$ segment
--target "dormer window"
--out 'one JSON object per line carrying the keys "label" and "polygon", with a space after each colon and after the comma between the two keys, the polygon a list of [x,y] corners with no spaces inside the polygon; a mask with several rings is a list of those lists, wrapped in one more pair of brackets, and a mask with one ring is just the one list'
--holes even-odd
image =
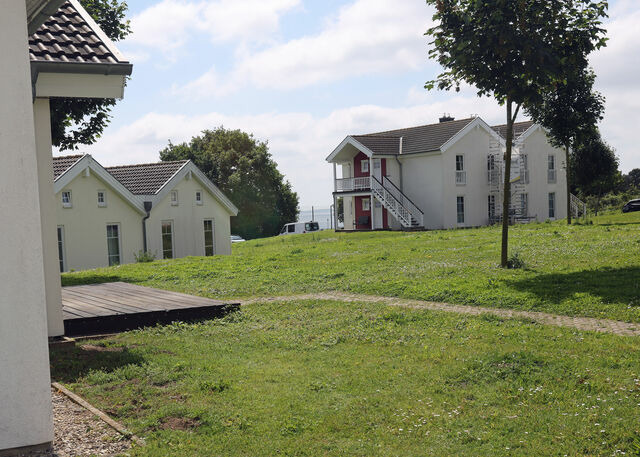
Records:
{"label": "dormer window", "polygon": [[170,195],[171,201],[171,205],[174,206],[178,206],[178,191],[176,190],[173,191],[172,190]]}
{"label": "dormer window", "polygon": [[61,195],[62,202],[62,206],[65,208],[71,208],[72,204],[71,191],[63,191]]}
{"label": "dormer window", "polygon": [[103,190],[99,190],[97,193],[97,201],[98,207],[105,207],[107,206],[106,197],[106,192]]}
{"label": "dormer window", "polygon": [[197,205],[201,205],[203,204],[202,199],[202,191],[198,190],[195,193],[195,200]]}

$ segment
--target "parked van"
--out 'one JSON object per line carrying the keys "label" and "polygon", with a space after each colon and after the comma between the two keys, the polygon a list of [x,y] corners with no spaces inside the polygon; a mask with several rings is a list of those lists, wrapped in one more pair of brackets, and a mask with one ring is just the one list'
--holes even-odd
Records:
{"label": "parked van", "polygon": [[289,223],[284,225],[279,235],[286,235],[299,234],[318,231],[320,230],[318,222],[297,222],[295,223]]}

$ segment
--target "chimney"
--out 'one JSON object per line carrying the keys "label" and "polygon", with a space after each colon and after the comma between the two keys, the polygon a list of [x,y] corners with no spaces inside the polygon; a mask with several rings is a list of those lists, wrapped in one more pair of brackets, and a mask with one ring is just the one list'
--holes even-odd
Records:
{"label": "chimney", "polygon": [[450,115],[445,113],[442,117],[438,118],[440,123],[447,122],[455,120],[455,118]]}

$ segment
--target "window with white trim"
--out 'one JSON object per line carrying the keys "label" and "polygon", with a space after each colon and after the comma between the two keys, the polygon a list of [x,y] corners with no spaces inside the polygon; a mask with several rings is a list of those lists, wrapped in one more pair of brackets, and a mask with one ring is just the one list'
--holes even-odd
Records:
{"label": "window with white trim", "polygon": [[107,206],[106,195],[106,191],[102,190],[98,190],[97,193],[97,201],[98,207],[105,207]]}
{"label": "window with white trim", "polygon": [[524,171],[523,182],[526,184],[530,183],[529,182],[529,178],[528,159],[528,155],[523,153],[522,155],[521,153],[522,168]]}
{"label": "window with white trim", "polygon": [[464,196],[457,196],[457,223],[460,224],[464,224],[465,222],[465,211]]}
{"label": "window with white trim", "polygon": [[179,201],[178,200],[178,192],[177,190],[173,190],[170,194],[171,204],[173,206],[178,206]]}
{"label": "window with white trim", "polygon": [[212,219],[207,219],[209,220],[204,220],[204,244],[205,256],[214,256],[215,252],[214,224]]}
{"label": "window with white trim", "polygon": [[72,196],[71,191],[62,191],[61,195],[62,205],[65,208],[71,208],[72,206]]}
{"label": "window with white trim", "polygon": [[528,194],[523,192],[520,196],[520,208],[521,214],[524,218],[528,216]]}
{"label": "window with white trim", "polygon": [[59,264],[60,272],[64,272],[66,269],[65,242],[64,235],[64,226],[58,226],[57,229],[58,252],[59,256]]}
{"label": "window with white trim", "polygon": [[496,210],[495,203],[496,203],[495,199],[495,195],[488,195],[488,216],[491,223],[495,218],[495,208]]}
{"label": "window with white trim", "polygon": [[363,198],[362,201],[362,210],[365,211],[370,211],[370,198]]}
{"label": "window with white trim", "polygon": [[456,161],[456,185],[466,185],[466,174],[464,166],[464,155],[456,155],[455,159]]}
{"label": "window with white trim", "polygon": [[367,159],[363,160],[361,160],[361,172],[364,173],[368,173],[369,171],[369,160]]}
{"label": "window with white trim", "polygon": [[161,225],[162,243],[162,247],[163,259],[170,259],[174,258],[173,233],[173,221],[162,221]]}
{"label": "window with white trim", "polygon": [[555,192],[552,192],[548,194],[548,217],[551,218],[555,218],[556,213],[555,209]]}
{"label": "window with white trim", "polygon": [[197,205],[201,205],[203,204],[202,197],[202,192],[201,190],[197,190],[195,193],[195,201]]}
{"label": "window with white trim", "polygon": [[119,265],[121,263],[120,252],[120,224],[108,224],[106,228],[107,228],[107,236],[108,258],[108,262],[109,266]]}
{"label": "window with white trim", "polygon": [[549,155],[548,156],[548,183],[555,183],[557,178],[556,165],[555,155],[551,154]]}

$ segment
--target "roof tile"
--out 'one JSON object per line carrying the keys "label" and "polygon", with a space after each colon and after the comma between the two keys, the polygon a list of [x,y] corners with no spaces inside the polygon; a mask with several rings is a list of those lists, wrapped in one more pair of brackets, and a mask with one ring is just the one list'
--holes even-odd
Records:
{"label": "roof tile", "polygon": [[183,160],[181,161],[163,162],[147,164],[118,166],[104,168],[131,192],[136,195],[154,195],[164,186],[187,161]]}
{"label": "roof tile", "polygon": [[53,163],[54,181],[56,180],[65,172],[70,168],[84,156],[82,155],[73,155],[69,156],[65,156],[53,157]]}

